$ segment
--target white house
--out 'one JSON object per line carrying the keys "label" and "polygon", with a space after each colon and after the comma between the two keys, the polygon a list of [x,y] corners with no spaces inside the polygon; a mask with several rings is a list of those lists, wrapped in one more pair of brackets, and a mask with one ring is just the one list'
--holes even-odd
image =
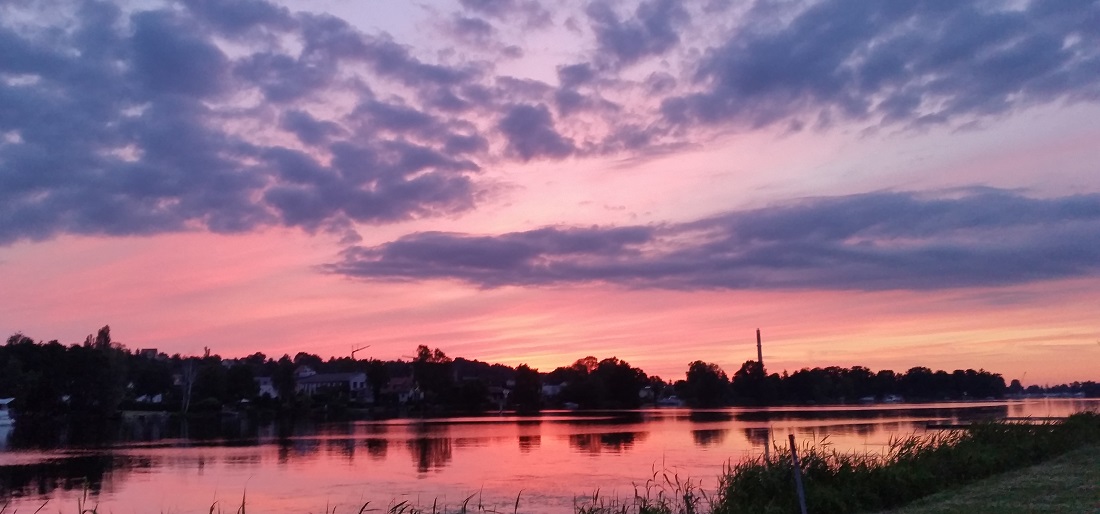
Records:
{"label": "white house", "polygon": [[271,398],[274,399],[279,397],[278,391],[273,382],[272,377],[268,376],[256,377],[254,379],[258,386],[258,396],[262,397],[266,395]]}
{"label": "white house", "polygon": [[4,426],[11,425],[13,422],[10,412],[9,408],[14,399],[12,398],[0,398],[0,426]]}

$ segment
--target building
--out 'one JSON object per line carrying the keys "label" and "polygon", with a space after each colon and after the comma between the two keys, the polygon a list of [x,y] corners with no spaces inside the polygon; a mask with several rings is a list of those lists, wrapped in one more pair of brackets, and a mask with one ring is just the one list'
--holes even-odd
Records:
{"label": "building", "polygon": [[367,382],[367,375],[361,371],[351,373],[317,373],[309,374],[298,379],[296,388],[297,392],[312,396],[323,393],[346,394],[349,399],[369,403],[374,401],[373,394]]}
{"label": "building", "polygon": [[155,348],[145,348],[137,350],[137,355],[144,358],[152,360],[157,359],[159,351]]}
{"label": "building", "polygon": [[278,391],[274,384],[272,377],[268,376],[254,378],[258,387],[258,392],[257,396],[262,398],[265,395],[273,399],[280,397]]}
{"label": "building", "polygon": [[418,401],[423,399],[423,395],[413,377],[410,376],[392,377],[382,390],[383,397],[392,397],[396,398],[399,404],[403,405],[412,402]]}

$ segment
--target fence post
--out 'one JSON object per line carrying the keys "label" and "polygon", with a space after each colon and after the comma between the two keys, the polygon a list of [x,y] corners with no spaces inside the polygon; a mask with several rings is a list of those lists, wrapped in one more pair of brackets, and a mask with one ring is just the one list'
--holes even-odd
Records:
{"label": "fence post", "polygon": [[793,472],[794,476],[801,514],[807,514],[807,509],[802,479],[801,469],[796,447],[794,434],[789,434],[789,440],[792,459]]}

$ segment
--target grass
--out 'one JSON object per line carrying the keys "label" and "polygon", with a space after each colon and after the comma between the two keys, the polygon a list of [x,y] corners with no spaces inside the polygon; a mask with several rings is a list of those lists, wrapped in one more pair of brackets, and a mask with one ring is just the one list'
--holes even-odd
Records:
{"label": "grass", "polygon": [[[814,445],[806,445],[799,451],[809,513],[820,514],[872,512],[899,507],[923,497],[1012,470],[1024,468],[1100,440],[1100,413],[1079,413],[1060,423],[1031,424],[998,422],[975,425],[968,430],[938,433],[924,437],[912,436],[895,440],[885,454],[840,453],[834,450],[824,441]],[[754,513],[773,514],[798,512],[789,448],[778,448],[774,455],[738,463],[723,477],[712,512],[716,514]]]}
{"label": "grass", "polygon": [[1080,448],[1050,461],[1024,469],[981,480],[964,487],[935,494],[918,500],[909,506],[889,512],[889,514],[969,514],[977,512],[995,512],[1003,514],[1072,514],[1100,512],[1100,444]]}

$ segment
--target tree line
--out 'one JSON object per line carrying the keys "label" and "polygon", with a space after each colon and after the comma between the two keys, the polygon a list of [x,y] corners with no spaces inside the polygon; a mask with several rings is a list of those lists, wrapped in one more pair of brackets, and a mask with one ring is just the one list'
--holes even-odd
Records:
{"label": "tree line", "polygon": [[[830,404],[893,400],[926,401],[1001,398],[1007,395],[1055,393],[1100,396],[1100,390],[1094,382],[1068,384],[1046,389],[1033,386],[1025,390],[1016,379],[1007,387],[1001,375],[984,370],[935,371],[917,366],[900,373],[889,370],[873,371],[863,366],[806,368],[792,372],[768,373],[755,361],[747,361],[730,377],[716,364],[699,361],[690,362],[683,379],[670,382],[614,357],[602,359],[589,356],[545,373],[521,364],[515,367],[447,356],[443,351],[422,345],[410,360],[355,359],[347,357],[325,359],[305,352],[273,358],[259,352],[238,359],[225,359],[207,349],[202,356],[165,355],[131,350],[112,340],[109,325],[77,344],[64,345],[56,341],[38,342],[20,333],[13,334],[0,349],[0,397],[15,397],[15,411],[32,415],[111,416],[120,411],[150,409],[189,413],[214,412],[227,408],[300,412],[321,409],[333,413],[351,407],[471,412],[504,409],[530,413],[545,408],[635,408],[649,404],[684,404],[698,407]],[[331,388],[304,394],[298,387],[300,371],[306,368],[319,373],[364,373],[372,401],[367,406],[347,389]],[[258,378],[263,376],[273,391],[261,394]]]}

